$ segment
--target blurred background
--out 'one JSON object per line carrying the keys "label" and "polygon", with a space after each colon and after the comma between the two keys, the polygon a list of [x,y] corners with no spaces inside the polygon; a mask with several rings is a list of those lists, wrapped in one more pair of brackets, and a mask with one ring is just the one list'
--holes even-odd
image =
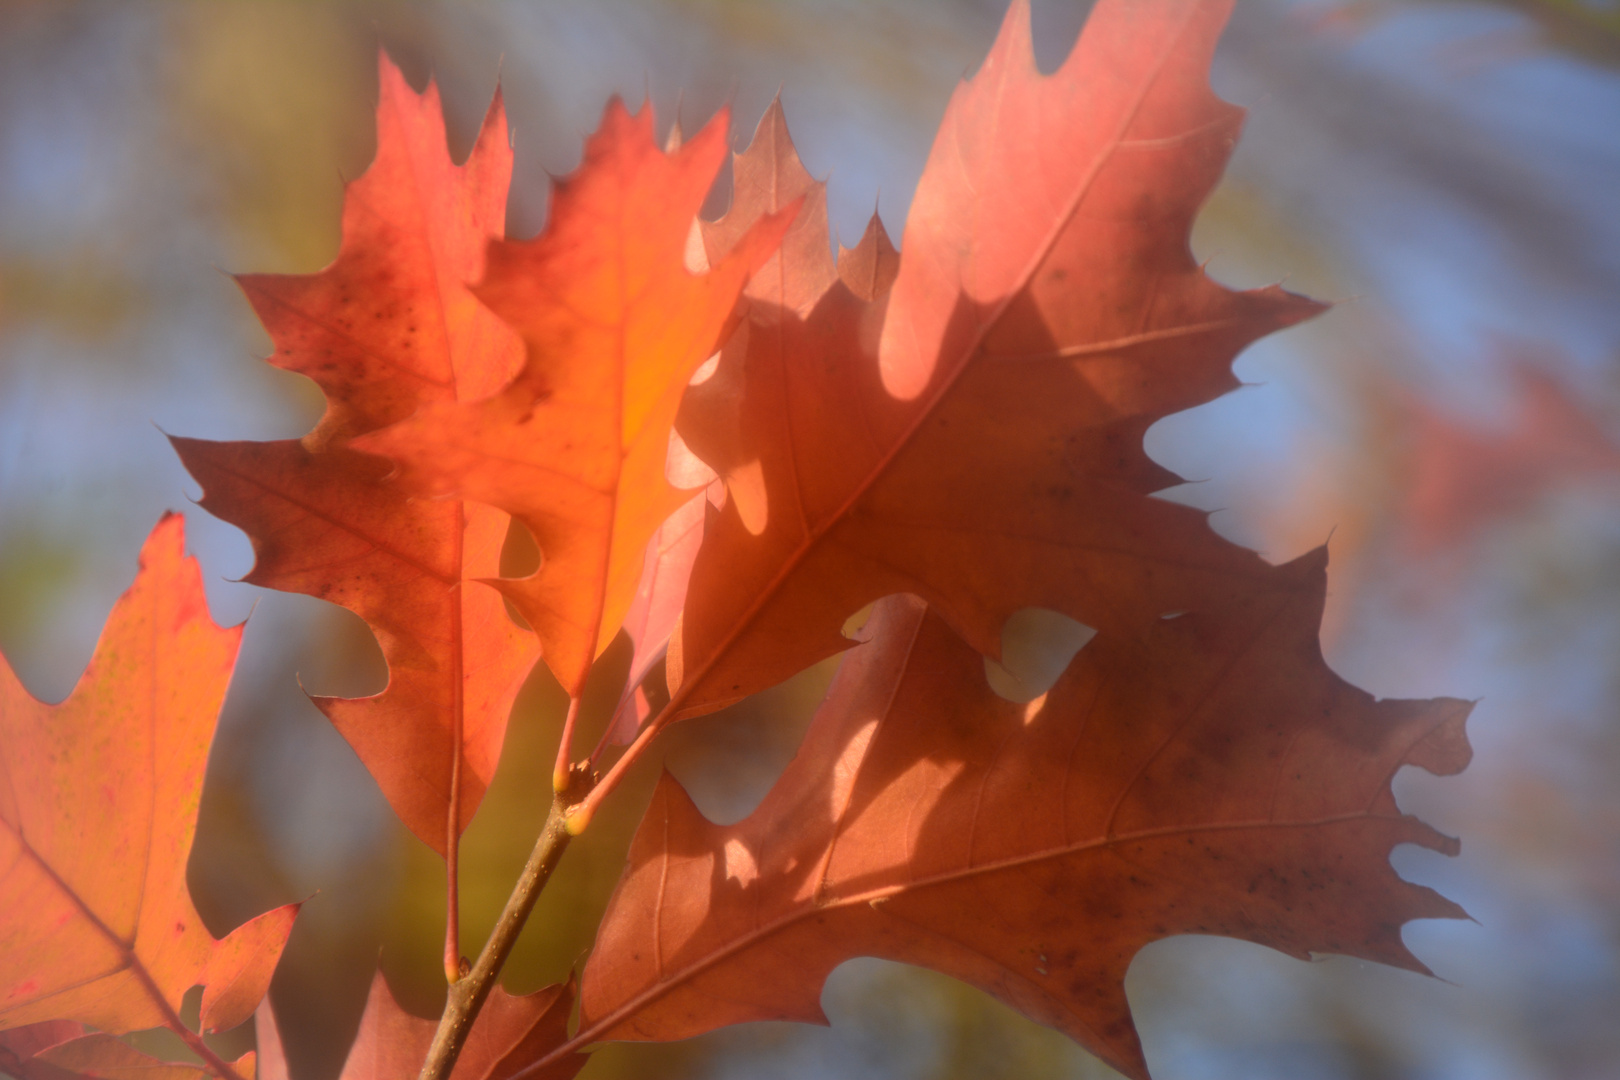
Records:
{"label": "blurred background", "polygon": [[[1401,804],[1465,842],[1459,859],[1398,849],[1398,869],[1462,902],[1478,922],[1414,922],[1405,937],[1439,980],[1336,958],[1305,964],[1229,939],[1181,938],[1152,945],[1135,961],[1127,985],[1157,1078],[1595,1078],[1620,1076],[1620,445],[1620,4],[1613,0],[1243,2],[1216,60],[1216,89],[1251,110],[1246,137],[1193,239],[1215,276],[1238,287],[1275,281],[1340,305],[1316,321],[1256,345],[1236,365],[1248,388],[1154,427],[1149,450],[1194,482],[1170,495],[1214,510],[1221,531],[1279,562],[1327,541],[1333,564],[1324,646],[1339,673],[1379,695],[1482,698],[1469,726],[1477,757],[1461,777],[1399,776]],[[778,87],[802,157],[830,186],[833,228],[853,243],[875,205],[895,237],[953,83],[978,64],[1003,14],[1002,0],[675,0],[502,3],[12,3],[0,4],[0,645],[35,694],[58,701],[72,686],[153,522],[197,493],[160,433],[259,439],[302,435],[321,411],[312,385],[258,362],[270,347],[226,271],[314,272],[335,255],[341,184],[369,162],[378,45],[421,87],[432,72],[443,90],[454,152],[463,155],[500,77],[519,153],[508,231],[529,237],[544,223],[548,174],[568,171],[612,92],[693,126],[729,100],[738,148]],[[187,527],[221,623],[253,616],[211,761],[191,876],[200,909],[217,934],[273,904],[309,897],[272,990],[296,1080],[336,1077],[378,958],[404,1004],[427,1016],[439,1008],[442,863],[396,824],[365,771],[300,692],[353,695],[380,690],[386,673],[360,621],[320,602],[232,583],[252,565],[243,534],[190,507]],[[948,979],[876,961],[854,961],[835,972],[823,997],[831,1029],[755,1024],[669,1047],[611,1047],[595,1056],[586,1077],[1097,1077],[1114,1075],[1060,1038]],[[561,978],[583,955],[657,768],[671,767],[714,818],[742,817],[788,760],[828,677],[825,665],[736,710],[678,727],[565,861],[510,964],[507,986],[518,993]],[[542,672],[520,698],[500,775],[466,841],[464,948],[475,953],[539,826],[563,695]],[[1037,53],[1048,68],[1067,52],[1086,5],[1036,0]],[[629,662],[617,648],[593,691],[598,722]]]}

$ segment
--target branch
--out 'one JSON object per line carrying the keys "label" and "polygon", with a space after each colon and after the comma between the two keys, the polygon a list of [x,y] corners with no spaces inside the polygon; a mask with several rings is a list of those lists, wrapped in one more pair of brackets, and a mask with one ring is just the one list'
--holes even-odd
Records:
{"label": "branch", "polygon": [[[477,1016],[489,994],[534,905],[571,839],[565,825],[568,791],[555,795],[548,816],[522,873],[494,929],[470,972],[450,985],[445,1008],[418,1080],[447,1080]],[[575,774],[582,781],[585,774]]]}

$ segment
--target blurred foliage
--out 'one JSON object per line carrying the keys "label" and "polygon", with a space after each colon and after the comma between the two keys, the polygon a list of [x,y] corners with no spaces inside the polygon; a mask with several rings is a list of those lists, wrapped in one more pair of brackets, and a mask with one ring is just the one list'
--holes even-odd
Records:
{"label": "blurred foliage", "polygon": [[48,617],[50,605],[75,579],[80,569],[76,550],[52,542],[50,538],[31,531],[24,522],[22,527],[0,534],[0,550],[4,555],[0,562],[0,637],[7,639],[19,638]]}
{"label": "blurred foliage", "polygon": [[[1461,49],[1486,62],[1503,61],[1531,49],[1553,49],[1594,63],[1620,65],[1620,7],[1607,0],[1488,0],[1491,5],[1523,14],[1530,24],[1506,33],[1487,33],[1471,41],[1460,42]],[[1357,32],[1375,22],[1397,16],[1416,1],[1456,6],[1466,0],[1329,0],[1309,7],[1309,19],[1318,26],[1338,32]]]}
{"label": "blurred foliage", "polygon": [[160,127],[151,162],[142,165],[160,174],[172,172],[177,160],[200,165],[193,211],[228,225],[230,261],[260,272],[306,272],[327,263],[336,253],[341,191],[334,178],[359,175],[369,159],[376,88],[367,70],[373,39],[361,12],[334,6],[281,3],[192,3],[171,6],[167,12],[156,119]]}
{"label": "blurred foliage", "polygon": [[1525,13],[1536,21],[1548,46],[1591,61],[1620,66],[1620,7],[1607,0],[1509,0],[1509,6]]}

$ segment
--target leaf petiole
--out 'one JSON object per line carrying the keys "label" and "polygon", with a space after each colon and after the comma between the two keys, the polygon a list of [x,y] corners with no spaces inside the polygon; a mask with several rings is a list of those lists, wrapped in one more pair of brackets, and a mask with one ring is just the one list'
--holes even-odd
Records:
{"label": "leaf petiole", "polygon": [[569,705],[560,739],[557,758],[554,766],[553,779],[554,792],[561,793],[567,790],[571,784],[572,762],[572,738],[581,706],[582,694],[576,693],[571,695]]}

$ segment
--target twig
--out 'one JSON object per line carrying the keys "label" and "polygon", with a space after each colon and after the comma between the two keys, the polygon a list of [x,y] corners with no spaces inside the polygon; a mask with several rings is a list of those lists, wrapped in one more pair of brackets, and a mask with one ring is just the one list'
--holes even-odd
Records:
{"label": "twig", "polygon": [[[538,897],[572,838],[565,827],[568,791],[555,795],[548,816],[522,873],[492,933],[469,973],[451,984],[445,1008],[418,1080],[447,1080],[477,1015],[485,1002]],[[586,780],[585,773],[576,773],[578,780]]]}

